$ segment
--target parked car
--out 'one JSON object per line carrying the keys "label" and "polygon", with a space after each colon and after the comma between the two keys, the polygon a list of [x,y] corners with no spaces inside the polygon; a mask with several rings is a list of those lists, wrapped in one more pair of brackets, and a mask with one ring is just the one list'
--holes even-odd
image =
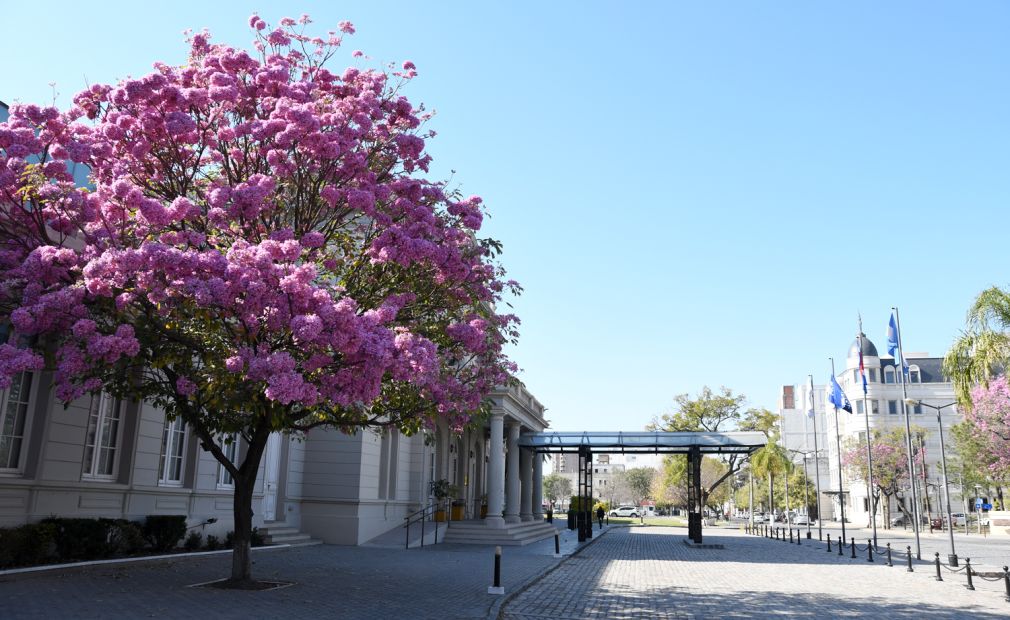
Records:
{"label": "parked car", "polygon": [[609,515],[613,517],[633,517],[637,518],[640,514],[639,509],[633,506],[621,506],[610,511]]}
{"label": "parked car", "polygon": [[[964,527],[966,523],[966,515],[963,513],[952,513],[951,517],[953,518],[955,528],[956,527]],[[942,517],[945,524],[947,520],[946,514]]]}
{"label": "parked car", "polygon": [[793,524],[798,525],[810,525],[814,524],[814,520],[810,519],[808,515],[802,514],[798,514],[793,519]]}
{"label": "parked car", "polygon": [[768,523],[768,516],[763,513],[755,513],[753,517],[754,523]]}
{"label": "parked car", "polygon": [[[893,527],[911,525],[912,518],[910,514],[903,513],[892,518],[889,524]],[[921,523],[924,527],[929,525],[929,518],[925,515],[920,515],[921,519]]]}

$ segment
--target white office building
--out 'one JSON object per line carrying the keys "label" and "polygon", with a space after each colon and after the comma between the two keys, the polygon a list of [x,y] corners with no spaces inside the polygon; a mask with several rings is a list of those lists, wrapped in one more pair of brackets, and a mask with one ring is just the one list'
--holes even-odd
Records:
{"label": "white office building", "polygon": [[[867,421],[871,432],[904,428],[902,380],[893,357],[880,355],[875,345],[863,334],[862,349],[867,379],[867,392],[864,399],[859,369],[859,337],[851,344],[845,359],[836,365],[837,380],[852,405],[853,413],[838,410],[837,421],[843,454],[853,440],[864,446]],[[814,432],[818,444],[821,494],[820,505],[824,518],[840,519],[838,442],[835,431],[836,413],[826,396],[827,384],[823,382],[813,384],[814,418],[806,416],[810,406],[810,384],[805,381],[795,385],[783,386],[780,407],[784,430],[782,443],[794,457],[797,466],[802,467],[805,454],[810,478],[814,480]],[[910,424],[924,430],[921,447],[925,452],[925,472],[916,470],[916,491],[920,497],[920,510],[924,516],[928,508],[935,515],[943,511],[941,453],[936,411],[928,407],[907,405]],[[955,402],[953,386],[942,374],[942,358],[910,352],[904,356],[908,367],[905,387],[908,397],[936,407]],[[856,524],[869,524],[869,496],[866,483],[843,467],[842,481],[846,518]],[[948,455],[952,454],[950,428],[963,418],[956,405],[944,408],[940,414]],[[951,507],[956,513],[962,510],[962,493],[957,480],[951,480]],[[877,511],[877,525],[883,525],[883,505]],[[890,514],[898,515],[897,500],[892,498]],[[907,487],[900,493],[904,496],[911,492]]]}

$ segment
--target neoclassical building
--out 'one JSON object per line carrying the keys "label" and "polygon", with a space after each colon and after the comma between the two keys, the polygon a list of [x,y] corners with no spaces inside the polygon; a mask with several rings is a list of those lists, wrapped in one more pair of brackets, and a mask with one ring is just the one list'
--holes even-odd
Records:
{"label": "neoclassical building", "polygon": [[[872,341],[864,335],[853,340],[844,359],[837,364],[836,377],[852,405],[853,413],[839,411],[838,424],[844,453],[847,442],[857,442],[864,447],[867,417],[871,431],[904,430],[903,399],[900,372],[893,357],[880,354]],[[796,465],[801,467],[806,453],[809,478],[814,479],[814,432],[817,433],[822,495],[820,503],[824,516],[837,519],[841,516],[838,501],[838,453],[835,435],[835,410],[826,397],[827,386],[823,381],[813,386],[815,416],[811,421],[806,414],[810,400],[810,389],[807,382],[783,386],[780,408],[785,427],[782,444],[794,455]],[[921,513],[925,515],[927,502],[934,515],[942,511],[943,490],[940,443],[936,411],[928,407],[907,405],[910,424],[923,430],[921,448],[925,451],[925,481],[922,471],[916,471],[916,490],[920,497]],[[908,398],[938,407],[955,403],[953,386],[942,374],[942,357],[932,357],[925,353],[906,352],[905,360],[908,367],[906,387]],[[846,518],[856,524],[869,522],[869,499],[865,481],[855,479],[843,468],[843,486]],[[942,423],[948,458],[952,455],[950,427],[964,419],[957,405],[942,408],[939,418]],[[950,478],[951,507],[954,512],[964,511],[962,490],[956,478]],[[864,400],[859,368],[859,352],[860,340],[867,377],[867,394]],[[897,501],[892,497],[891,514],[897,515]],[[883,524],[883,515],[877,510],[878,525]],[[821,372],[814,379],[828,376],[829,372]],[[973,491],[969,488],[964,494],[972,497]]]}
{"label": "neoclassical building", "polygon": [[[523,541],[531,537],[530,522],[542,523],[540,494],[541,461],[517,446],[519,434],[542,431],[547,427],[542,404],[519,383],[492,392],[492,413],[486,423],[457,435],[443,426],[410,437],[394,431],[381,434],[365,431],[350,435],[334,430],[317,429],[305,434],[271,436],[259,471],[254,502],[254,523],[277,541],[321,540],[330,543],[357,545],[402,531],[405,517],[431,504],[431,481],[445,480],[457,489],[465,520],[452,533],[460,542]],[[65,406],[53,396],[51,372],[19,374],[9,389],[0,391],[0,526],[18,525],[54,515],[139,519],[151,514],[182,514],[205,533],[220,536],[232,528],[233,480],[179,420],[168,421],[163,411],[144,403],[124,402],[103,394],[87,395]],[[240,442],[225,443],[225,451],[234,458],[243,448]],[[77,183],[87,184],[87,169],[73,170]],[[7,120],[7,106],[0,101],[0,122]],[[469,538],[462,536],[468,527],[477,533]]]}

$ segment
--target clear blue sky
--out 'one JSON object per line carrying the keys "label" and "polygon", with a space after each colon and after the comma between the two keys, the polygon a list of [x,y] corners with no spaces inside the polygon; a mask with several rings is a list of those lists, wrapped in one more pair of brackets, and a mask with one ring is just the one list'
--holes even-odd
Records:
{"label": "clear blue sky", "polygon": [[868,335],[882,348],[889,308],[900,306],[907,350],[942,354],[961,328],[966,308],[982,287],[1008,284],[1006,227],[1010,192],[1010,5],[1000,2],[811,2],[599,3],[483,3],[287,2],[285,11],[242,2],[50,3],[0,1],[7,60],[0,67],[0,100],[48,101],[55,81],[61,106],[86,84],[146,73],[154,60],[183,61],[182,29],[208,27],[219,42],[248,43],[247,16],[257,7],[268,21],[309,12],[321,31],[349,18],[359,29],[334,64],[341,69],[358,47],[377,61],[414,60],[420,72],[407,94],[439,112],[432,125],[440,134],[429,146],[443,177],[452,169],[466,192],[483,195],[492,213],[485,230],[505,242],[505,263],[527,290],[516,306],[524,322],[522,343],[514,353],[525,382],[547,407],[555,429],[637,429],[670,407],[673,395],[722,384],[747,395],[753,405],[775,408],[780,386],[828,375],[828,356],[844,357],[861,310]]}

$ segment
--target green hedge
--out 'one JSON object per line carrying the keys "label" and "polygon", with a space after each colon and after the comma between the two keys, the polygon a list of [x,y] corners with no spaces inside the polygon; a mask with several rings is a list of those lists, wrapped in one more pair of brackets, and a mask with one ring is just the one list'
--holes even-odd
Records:
{"label": "green hedge", "polygon": [[149,516],[143,525],[126,519],[48,518],[36,523],[10,528],[0,528],[0,569],[22,566],[100,559],[132,555],[148,550],[156,552],[170,551],[175,548],[186,532],[186,517],[181,515],[165,516]]}

